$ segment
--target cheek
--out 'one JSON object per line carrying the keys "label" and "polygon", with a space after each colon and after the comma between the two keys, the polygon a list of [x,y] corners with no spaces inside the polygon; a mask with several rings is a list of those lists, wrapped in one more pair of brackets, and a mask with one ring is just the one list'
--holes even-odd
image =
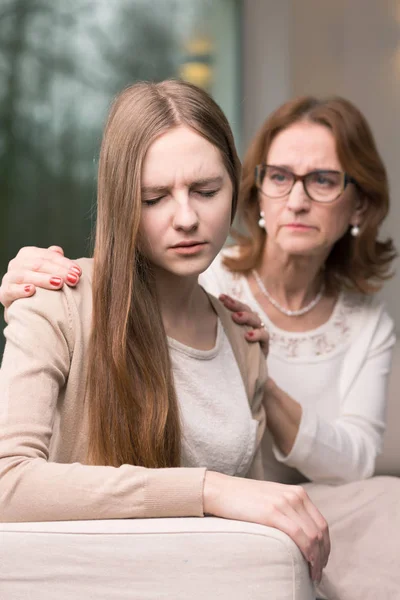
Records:
{"label": "cheek", "polygon": [[138,234],[137,242],[137,246],[141,253],[145,255],[148,259],[154,251],[155,245],[156,240],[160,238],[160,233],[157,226],[157,220],[152,217],[151,215],[142,213]]}
{"label": "cheek", "polygon": [[279,223],[282,219],[282,215],[285,206],[284,203],[275,202],[270,202],[261,206],[261,210],[263,210],[267,230],[270,234],[274,232],[277,228]]}
{"label": "cheek", "polygon": [[227,237],[231,227],[232,211],[232,202],[230,198],[226,204],[223,209],[219,211],[218,225],[217,229],[219,230],[225,241],[226,237]]}
{"label": "cheek", "polygon": [[343,207],[335,207],[335,210],[326,213],[328,214],[322,216],[320,222],[326,236],[331,239],[335,242],[345,234],[349,227],[350,219],[352,213],[347,209]]}

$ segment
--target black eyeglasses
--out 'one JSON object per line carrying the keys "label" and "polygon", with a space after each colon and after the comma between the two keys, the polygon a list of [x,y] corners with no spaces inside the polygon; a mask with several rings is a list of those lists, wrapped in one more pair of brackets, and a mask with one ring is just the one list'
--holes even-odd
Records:
{"label": "black eyeglasses", "polygon": [[264,164],[256,165],[255,172],[255,185],[263,194],[270,198],[282,198],[289,195],[294,186],[297,181],[301,181],[305,192],[310,199],[317,202],[326,203],[332,202],[338,198],[343,192],[349,183],[357,184],[356,180],[344,172],[332,170],[315,170],[303,175],[298,175],[282,167]]}

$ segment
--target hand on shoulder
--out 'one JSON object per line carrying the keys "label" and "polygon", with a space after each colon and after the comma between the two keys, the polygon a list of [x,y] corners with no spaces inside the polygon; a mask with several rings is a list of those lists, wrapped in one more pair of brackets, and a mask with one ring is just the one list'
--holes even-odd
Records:
{"label": "hand on shoulder", "polygon": [[36,291],[36,287],[52,290],[60,290],[64,284],[71,286],[77,285],[82,272],[81,267],[75,262],[65,257],[62,248],[57,246],[51,246],[46,249],[34,247],[25,247],[20,250],[15,258],[10,261],[7,272],[3,277],[0,289],[0,301],[6,309],[17,299],[32,296]]}

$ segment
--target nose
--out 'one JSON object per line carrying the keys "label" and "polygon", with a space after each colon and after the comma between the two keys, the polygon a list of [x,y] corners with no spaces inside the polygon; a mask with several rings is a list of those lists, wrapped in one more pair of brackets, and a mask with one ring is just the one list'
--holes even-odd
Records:
{"label": "nose", "polygon": [[188,232],[192,231],[197,229],[199,222],[198,215],[192,204],[189,196],[184,197],[186,198],[181,198],[175,202],[175,208],[173,218],[173,227],[177,230]]}
{"label": "nose", "polygon": [[296,181],[288,197],[287,202],[287,208],[295,213],[301,212],[309,210],[311,201],[305,192],[304,185],[302,181]]}

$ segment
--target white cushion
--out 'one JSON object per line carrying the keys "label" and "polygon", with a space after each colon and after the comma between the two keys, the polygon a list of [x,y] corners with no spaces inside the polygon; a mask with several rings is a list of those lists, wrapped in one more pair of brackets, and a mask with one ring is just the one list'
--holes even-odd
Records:
{"label": "white cushion", "polygon": [[147,600],[165,598],[172,600],[240,599],[259,600],[312,600],[315,596],[308,574],[308,567],[296,545],[283,533],[275,529],[253,524],[209,517],[203,519],[187,518],[0,524],[0,596],[2,600],[129,600]]}

